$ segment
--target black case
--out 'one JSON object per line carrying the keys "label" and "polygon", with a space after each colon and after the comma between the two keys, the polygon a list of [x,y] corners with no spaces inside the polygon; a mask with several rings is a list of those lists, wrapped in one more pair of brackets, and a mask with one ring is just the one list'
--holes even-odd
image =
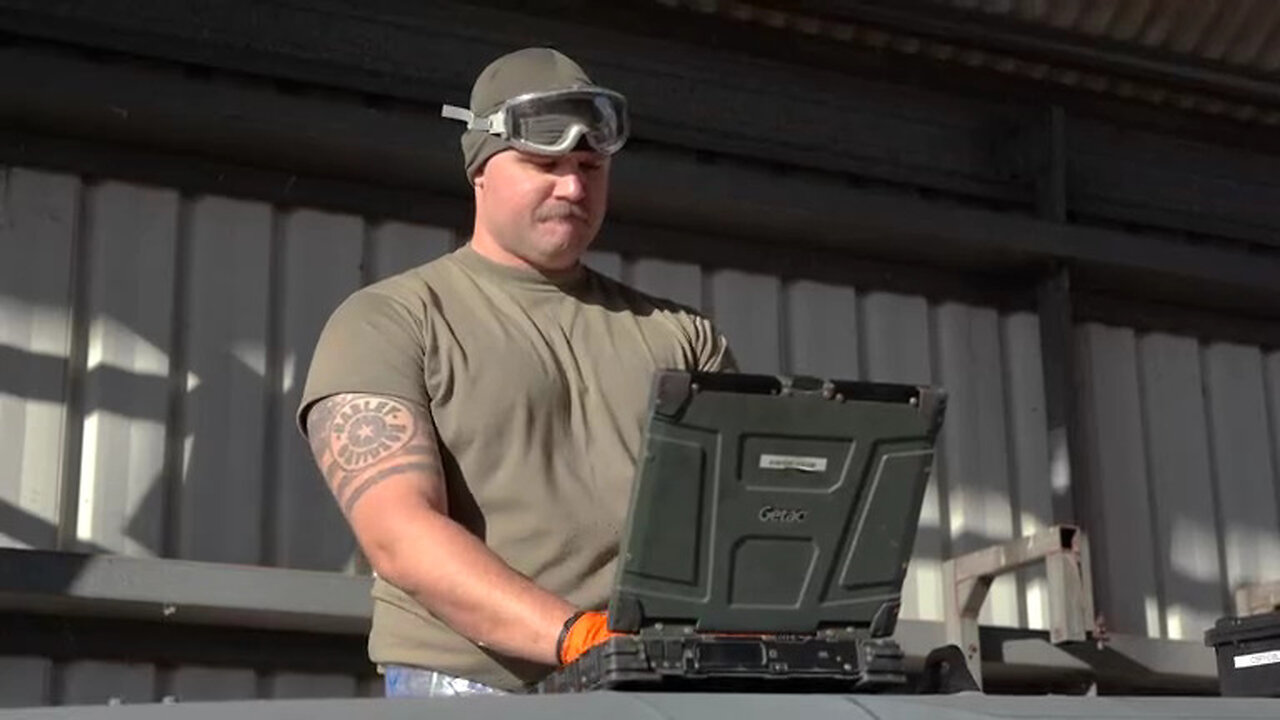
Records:
{"label": "black case", "polygon": [[1214,628],[1205,632],[1205,644],[1216,649],[1220,692],[1225,696],[1280,697],[1280,611],[1245,617],[1226,617],[1217,621]]}

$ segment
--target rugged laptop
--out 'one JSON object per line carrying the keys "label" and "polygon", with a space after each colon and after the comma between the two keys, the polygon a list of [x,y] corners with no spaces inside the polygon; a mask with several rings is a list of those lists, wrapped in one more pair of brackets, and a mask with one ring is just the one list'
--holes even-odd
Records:
{"label": "rugged laptop", "polygon": [[613,594],[608,608],[610,629],[629,634],[611,639],[545,679],[533,691],[543,693],[609,689],[816,691],[869,691],[904,684],[901,649],[891,640],[945,402],[943,392],[924,387],[740,374],[705,374],[669,371],[654,377],[643,457],[637,471]]}

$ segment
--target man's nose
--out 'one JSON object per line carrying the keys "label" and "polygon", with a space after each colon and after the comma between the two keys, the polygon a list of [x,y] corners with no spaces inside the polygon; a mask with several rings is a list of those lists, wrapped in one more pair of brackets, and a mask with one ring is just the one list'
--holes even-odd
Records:
{"label": "man's nose", "polygon": [[556,196],[562,199],[572,201],[581,201],[585,196],[585,184],[581,168],[569,168],[558,179],[556,187]]}

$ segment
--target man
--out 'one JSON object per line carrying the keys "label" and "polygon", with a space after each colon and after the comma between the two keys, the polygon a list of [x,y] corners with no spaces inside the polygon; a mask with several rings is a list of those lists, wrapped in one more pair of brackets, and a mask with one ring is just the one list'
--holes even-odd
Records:
{"label": "man", "polygon": [[371,659],[385,669],[388,695],[515,691],[608,637],[604,614],[639,450],[651,376],[661,368],[729,370],[733,363],[724,339],[698,313],[635,291],[586,269],[580,262],[604,219],[611,158],[627,140],[626,99],[594,84],[572,60],[550,49],[532,48],[501,57],[479,74],[468,110],[445,107],[444,116],[468,121],[461,145],[475,200],[474,232],[468,244],[448,256],[362,289],[334,311],[318,342],[298,415],[319,466],[375,572]]}

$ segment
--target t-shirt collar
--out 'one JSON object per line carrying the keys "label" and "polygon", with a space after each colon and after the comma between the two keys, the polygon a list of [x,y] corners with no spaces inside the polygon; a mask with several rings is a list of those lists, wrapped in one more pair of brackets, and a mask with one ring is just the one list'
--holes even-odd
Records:
{"label": "t-shirt collar", "polygon": [[586,268],[580,263],[568,269],[555,271],[541,271],[535,269],[508,265],[496,262],[478,253],[468,242],[451,254],[455,260],[468,270],[480,275],[509,284],[525,287],[568,290],[581,284],[586,275]]}

